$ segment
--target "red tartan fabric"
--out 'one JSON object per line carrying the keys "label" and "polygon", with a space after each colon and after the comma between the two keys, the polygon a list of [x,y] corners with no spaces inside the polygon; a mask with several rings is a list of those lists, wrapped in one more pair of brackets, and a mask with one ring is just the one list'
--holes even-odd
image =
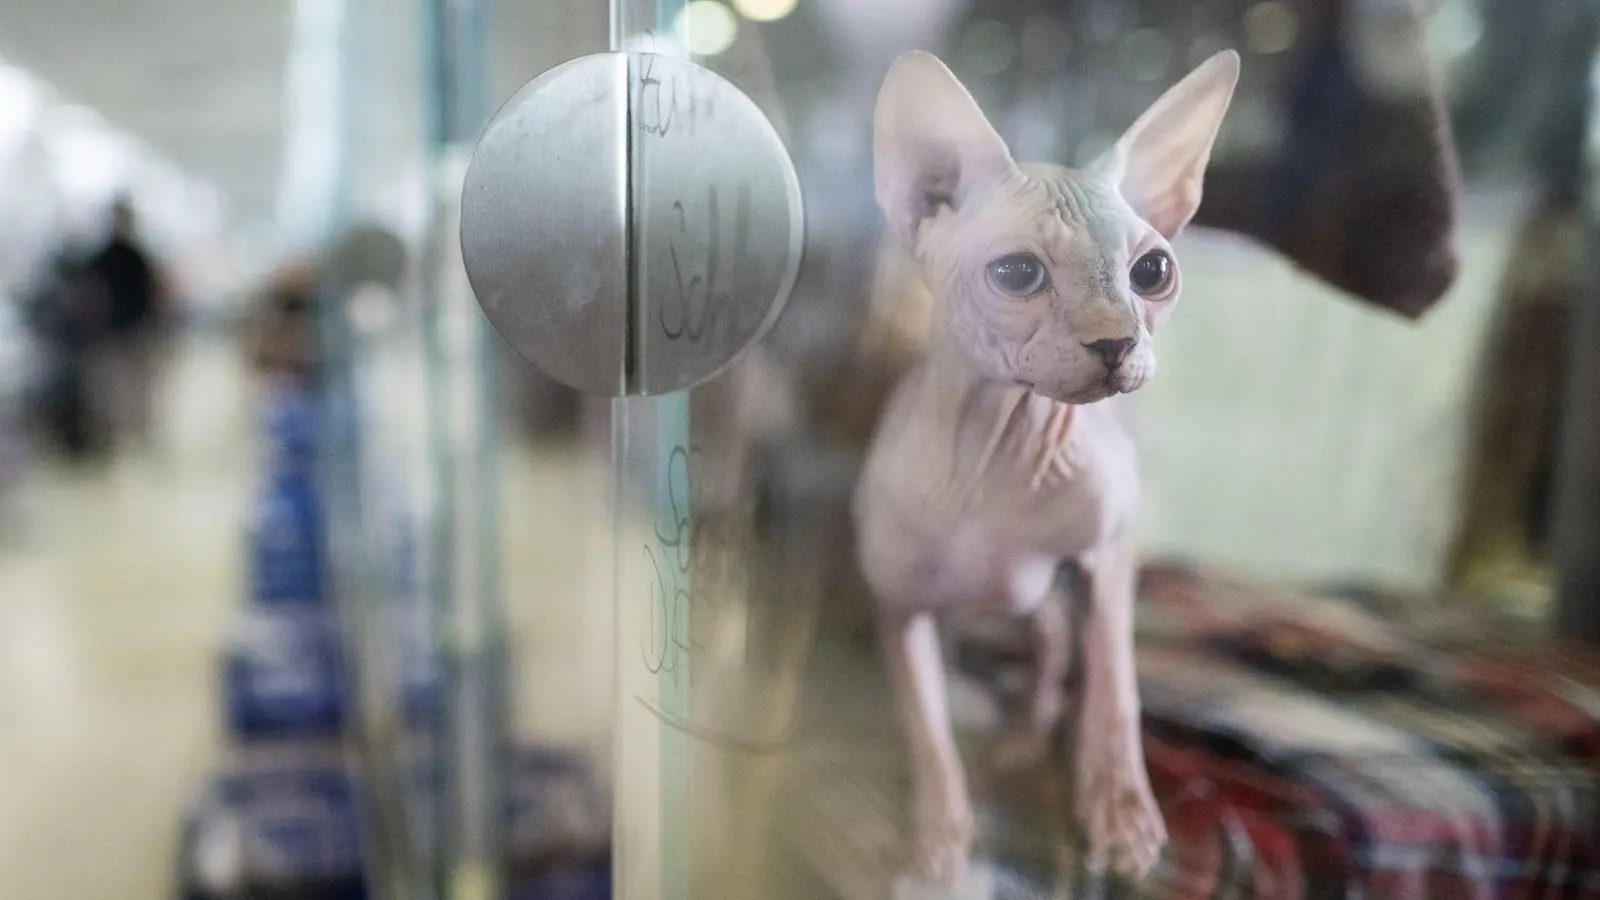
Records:
{"label": "red tartan fabric", "polygon": [[1484,640],[1438,639],[1383,623],[1360,609],[1328,599],[1292,597],[1183,569],[1151,569],[1143,580],[1141,655],[1148,765],[1173,838],[1159,870],[1129,891],[1145,898],[1253,898],[1259,900],[1600,897],[1600,652]]}
{"label": "red tartan fabric", "polygon": [[1154,788],[1161,800],[1171,835],[1171,848],[1162,866],[1143,887],[1162,896],[1186,900],[1219,897],[1269,897],[1300,900],[1304,880],[1296,836],[1284,823],[1294,822],[1281,801],[1294,793],[1293,785],[1273,785],[1249,770],[1230,772],[1228,763],[1211,758],[1196,748],[1169,743],[1153,737],[1147,739],[1146,753]]}

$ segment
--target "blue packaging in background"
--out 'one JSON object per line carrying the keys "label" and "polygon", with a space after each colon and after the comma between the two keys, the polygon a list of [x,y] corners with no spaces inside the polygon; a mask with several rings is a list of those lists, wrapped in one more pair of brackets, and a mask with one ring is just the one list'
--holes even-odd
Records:
{"label": "blue packaging in background", "polygon": [[251,603],[259,605],[322,604],[327,596],[320,508],[314,475],[309,466],[285,466],[267,472],[258,490],[248,536],[249,595]]}
{"label": "blue packaging in background", "polygon": [[509,893],[511,900],[608,900],[611,896],[611,867],[606,859],[592,861],[586,865],[563,869],[556,869],[538,876],[514,880]]}
{"label": "blue packaging in background", "polygon": [[[367,895],[361,883],[362,857],[356,792],[336,741],[287,745],[265,745],[238,752],[191,810],[185,825],[181,873],[185,897],[206,900],[252,896],[363,900]],[[610,895],[608,807],[588,767],[575,755],[547,748],[523,748],[513,753],[507,806],[509,840],[507,849],[511,900],[607,900]],[[413,792],[431,793],[430,762],[423,755],[412,770]]]}
{"label": "blue packaging in background", "polygon": [[345,684],[337,623],[332,614],[319,608],[271,607],[247,609],[236,617],[224,654],[224,702],[229,729],[239,738],[326,736],[336,734],[343,721]]}
{"label": "blue packaging in background", "polygon": [[539,859],[572,855],[575,849],[593,850],[608,847],[610,820],[609,799],[592,776],[589,766],[579,757],[569,752],[547,747],[522,747],[513,752],[508,763],[507,779],[510,787],[508,815],[509,829],[507,837],[515,859]]}
{"label": "blue packaging in background", "polygon": [[318,408],[307,391],[279,388],[265,397],[261,429],[266,449],[264,471],[254,499],[249,528],[249,597],[253,604],[321,603],[328,597],[321,503],[316,481],[315,456],[317,446]]}
{"label": "blue packaging in background", "polygon": [[[266,455],[248,529],[249,590],[246,605],[237,613],[222,657],[225,718],[234,739],[227,764],[185,819],[182,894],[192,900],[225,900],[266,895],[281,900],[366,900],[357,793],[338,742],[348,705],[345,650],[329,563],[317,465],[319,406],[308,392],[279,388],[267,394],[260,424]],[[512,754],[505,801],[511,900],[606,900],[610,897],[609,806],[581,758],[553,749],[523,749]],[[408,723],[431,721],[438,713],[443,679],[433,612],[420,569],[416,525],[401,478],[388,478],[367,498],[371,546],[379,550],[384,608],[361,626],[381,629]],[[420,840],[429,847],[433,816],[426,811],[440,794],[434,755],[412,734],[409,798]]]}
{"label": "blue packaging in background", "polygon": [[298,463],[311,465],[318,447],[321,411],[314,393],[303,388],[279,384],[268,389],[264,396],[260,419],[261,431],[269,453],[277,463]]}
{"label": "blue packaging in background", "polygon": [[[316,465],[318,406],[307,392],[280,387],[267,393],[260,422],[267,453],[248,532],[249,597],[225,660],[228,719],[236,738],[325,734],[339,728],[344,684],[341,674],[343,662]],[[437,629],[418,574],[417,537],[403,479],[391,476],[379,482],[386,488],[365,499],[371,506],[386,608],[367,625],[388,631],[382,644],[395,654],[395,672],[406,719],[413,723],[430,720],[439,710],[441,672],[434,635]]]}
{"label": "blue packaging in background", "polygon": [[325,896],[332,887],[351,897],[361,897],[361,833],[353,787],[343,765],[338,745],[332,743],[262,748],[238,754],[214,780],[189,814],[185,829],[181,871],[186,896],[227,898],[305,889],[308,895]]}

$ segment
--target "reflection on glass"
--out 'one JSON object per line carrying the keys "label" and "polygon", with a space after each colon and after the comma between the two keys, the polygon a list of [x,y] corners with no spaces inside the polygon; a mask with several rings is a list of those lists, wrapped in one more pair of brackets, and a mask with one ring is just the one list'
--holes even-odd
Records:
{"label": "reflection on glass", "polygon": [[792,13],[798,4],[798,0],[734,0],[734,7],[744,17],[756,22],[774,22],[784,18]]}
{"label": "reflection on glass", "polygon": [[1281,53],[1293,46],[1297,34],[1298,18],[1288,3],[1277,0],[1267,0],[1254,5],[1245,13],[1245,29],[1247,42],[1252,51],[1259,54],[1272,54]]}
{"label": "reflection on glass", "polygon": [[727,6],[717,0],[694,0],[682,8],[674,18],[672,32],[687,50],[695,56],[715,56],[724,52],[733,44],[739,26],[736,18]]}
{"label": "reflection on glass", "polygon": [[36,82],[23,70],[0,63],[0,155],[17,145],[33,125],[40,106],[39,88]]}

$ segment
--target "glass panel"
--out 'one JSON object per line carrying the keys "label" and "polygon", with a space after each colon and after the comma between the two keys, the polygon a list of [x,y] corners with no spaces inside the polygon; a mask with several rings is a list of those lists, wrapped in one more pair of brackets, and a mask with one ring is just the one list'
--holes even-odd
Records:
{"label": "glass panel", "polygon": [[[727,76],[769,114],[795,158],[807,204],[806,262],[784,317],[755,353],[701,388],[618,403],[618,835],[623,896],[884,896],[917,862],[909,730],[903,722],[876,631],[884,598],[867,587],[858,563],[850,500],[892,389],[946,340],[948,297],[885,234],[874,169],[874,108],[888,67],[903,50],[926,49],[942,57],[1017,160],[1084,166],[1099,158],[1166,89],[1222,48],[1239,49],[1243,74],[1213,149],[1195,222],[1172,242],[1185,300],[1155,341],[1160,374],[1138,390],[1140,627],[1148,766],[1172,839],[1151,885],[1183,884],[1203,838],[1178,831],[1187,816],[1225,815],[1220,801],[1193,812],[1182,758],[1234,772],[1203,747],[1226,728],[1200,716],[1180,672],[1204,659],[1178,596],[1216,616],[1281,595],[1298,614],[1357,609],[1365,628],[1410,626],[1440,613],[1439,596],[1460,589],[1469,608],[1521,634],[1547,615],[1551,578],[1546,536],[1555,459],[1554,369],[1508,374],[1532,355],[1504,333],[1510,292],[1524,275],[1554,292],[1561,263],[1516,264],[1579,224],[1575,200],[1561,192],[1583,147],[1582,78],[1555,79],[1575,93],[1520,109],[1494,76],[1528,51],[1493,29],[1513,4],[1318,2],[853,3],[840,0],[641,3],[621,29],[644,49],[682,54]],[[950,713],[976,815],[972,895],[1053,896],[1085,881],[1085,826],[1074,805],[1076,744],[1108,719],[1068,720],[1036,767],[1001,766],[1006,719],[1026,720],[1036,647],[1018,616],[938,616]],[[1107,648],[1086,645],[1092,602],[1066,566],[1048,598],[1073,614],[1073,679],[1092,678]],[[1311,738],[1241,702],[1234,727],[1268,753]],[[967,539],[925,542],[926,566],[961,585],[982,560],[952,561],[985,540],[978,525]],[[915,141],[964,116],[959,96],[923,85]],[[1506,35],[1576,28],[1577,5],[1550,3],[1540,23],[1502,21]],[[641,291],[633,339],[643,360],[663,338],[645,317],[661,299]],[[959,220],[961,196],[939,183],[922,199]],[[1593,41],[1571,38],[1571,68],[1588,72]],[[1060,198],[1066,228],[1103,240],[1072,217],[1084,198]],[[1304,860],[1310,889],[1348,883]],[[639,255],[637,285],[673,261]],[[1492,398],[1477,381],[1485,370],[1510,393]],[[933,580],[957,605],[983,598]],[[930,455],[952,437],[925,423]],[[1527,130],[1557,150],[1528,151]],[[936,471],[907,481],[937,491]],[[1482,348],[1505,341],[1498,365]],[[1065,435],[1101,413],[1083,412]]]}
{"label": "glass panel", "polygon": [[[432,795],[418,789],[437,749],[425,692],[433,688],[436,645],[428,617],[429,601],[416,575],[430,555],[418,529],[428,513],[421,503],[434,483],[426,475],[427,412],[421,322],[410,273],[413,234],[398,211],[421,201],[418,181],[392,177],[420,164],[423,145],[405,120],[422,99],[416,87],[385,98],[383,75],[373,62],[371,42],[380,34],[414,35],[415,20],[388,15],[360,0],[297,4],[292,106],[298,125],[291,130],[282,215],[291,231],[290,244],[309,259],[321,326],[319,381],[308,393],[317,407],[318,487],[326,514],[325,535],[333,601],[342,638],[344,772],[354,785],[352,819],[360,822],[361,863],[369,891],[387,899],[433,897]],[[368,179],[378,172],[391,177],[381,194]]]}
{"label": "glass panel", "polygon": [[[746,359],[698,388],[616,401],[618,464],[617,884],[620,896],[675,898],[755,895],[766,824],[756,812],[770,799],[771,751],[792,722],[794,669],[808,640],[809,607],[799,583],[788,607],[763,594],[761,574],[773,550],[754,541],[758,497],[746,428],[749,417],[761,415],[748,397],[760,364]],[[624,3],[621,32],[634,57],[631,77],[635,292],[633,343],[637,390],[655,394],[657,379],[698,358],[714,368],[720,338],[738,322],[760,321],[774,297],[746,291],[760,265],[747,254],[746,222],[781,204],[781,185],[746,178],[759,146],[725,142],[705,183],[679,184],[667,180],[685,128],[727,129],[732,112],[668,73],[679,71],[652,56],[694,61],[735,82],[778,127],[768,63],[731,12],[720,4]],[[740,33],[747,35],[736,51],[725,46]]]}
{"label": "glass panel", "polygon": [[[616,479],[615,494],[615,725],[614,884],[618,896],[681,898],[691,897],[692,828],[686,794],[692,778],[688,743],[662,721],[684,713],[692,673],[689,665],[691,573],[685,563],[692,548],[693,512],[689,504],[686,448],[690,414],[685,393],[655,397],[627,397],[612,401],[611,425]],[[620,0],[612,5],[612,48],[648,52],[671,46],[670,31],[684,0]],[[638,56],[629,60],[629,149],[632,250],[645,243],[639,198],[647,148],[642,132],[645,91],[660,92]],[[650,275],[637,255],[631,258],[628,388],[636,389],[639,361],[650,348],[641,335],[650,308],[640,289]]]}
{"label": "glass panel", "polygon": [[428,2],[425,41],[433,88],[430,173],[434,191],[426,270],[432,295],[427,321],[433,393],[433,460],[438,481],[433,569],[442,674],[439,761],[439,890],[444,896],[490,898],[504,895],[508,889],[505,851],[507,774],[507,634],[501,546],[502,445],[497,400],[500,348],[477,307],[463,273],[459,245],[460,189],[471,148],[488,117],[488,3]]}
{"label": "glass panel", "polygon": [[[495,569],[486,570],[503,585],[503,613],[484,633],[505,654],[505,695],[492,702],[504,705],[504,742],[493,765],[510,807],[502,836],[505,874],[509,896],[604,896],[609,876],[614,634],[611,446],[608,401],[584,397],[554,382],[491,336],[495,398],[493,464],[496,468]],[[611,10],[598,0],[553,0],[542,3],[488,3],[487,61],[494,105],[505,101],[529,80],[576,57],[608,48]],[[455,224],[441,227],[440,237],[455,254],[458,240]],[[439,194],[453,202],[460,196],[459,182]],[[458,259],[445,270],[460,273]],[[476,127],[464,140],[478,139]],[[482,328],[475,308],[470,318]]]}

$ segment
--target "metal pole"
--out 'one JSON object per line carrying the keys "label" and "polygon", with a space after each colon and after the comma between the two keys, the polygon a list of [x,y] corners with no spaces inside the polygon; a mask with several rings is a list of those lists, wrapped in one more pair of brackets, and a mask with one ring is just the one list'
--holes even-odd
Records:
{"label": "metal pole", "polygon": [[443,667],[443,721],[440,735],[439,886],[441,896],[463,900],[489,900],[506,894],[503,809],[507,670],[499,552],[499,443],[496,395],[498,348],[466,282],[458,243],[459,199],[467,160],[489,113],[487,93],[487,0],[424,0],[432,112],[429,149],[435,189],[424,273],[430,295],[425,327],[430,354],[434,459],[440,502],[435,512],[435,597]]}
{"label": "metal pole", "polygon": [[349,292],[355,287],[345,257],[359,117],[365,106],[358,95],[367,66],[360,46],[365,0],[296,0],[293,18],[293,47],[289,63],[285,162],[279,210],[280,227],[291,251],[311,250],[326,260],[318,288],[325,362],[320,389],[324,416],[318,462],[334,597],[341,627],[349,699],[345,737],[359,787],[362,852],[368,893],[378,900],[424,900],[430,893],[413,853],[400,754],[397,689],[382,621],[383,588],[369,510],[364,501],[363,435],[360,421],[358,339],[344,313]]}

